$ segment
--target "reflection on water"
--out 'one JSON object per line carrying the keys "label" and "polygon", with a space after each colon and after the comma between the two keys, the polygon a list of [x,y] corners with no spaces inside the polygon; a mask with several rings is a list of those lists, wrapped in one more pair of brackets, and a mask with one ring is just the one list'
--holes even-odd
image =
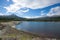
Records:
{"label": "reflection on water", "polygon": [[41,34],[46,35],[55,36],[59,36],[60,34],[60,22],[32,22],[30,21],[26,22],[28,21],[23,21],[22,23],[17,25],[16,28],[20,30],[29,31],[27,32],[35,33],[41,35],[39,34],[43,35]]}

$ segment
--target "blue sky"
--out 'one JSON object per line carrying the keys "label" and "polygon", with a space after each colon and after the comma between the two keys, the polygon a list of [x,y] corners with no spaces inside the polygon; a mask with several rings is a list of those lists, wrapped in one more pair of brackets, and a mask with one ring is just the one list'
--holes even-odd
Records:
{"label": "blue sky", "polygon": [[60,0],[0,0],[0,15],[1,15],[5,16],[3,15],[9,15],[14,14],[20,17],[33,18],[39,17],[48,16],[60,15]]}

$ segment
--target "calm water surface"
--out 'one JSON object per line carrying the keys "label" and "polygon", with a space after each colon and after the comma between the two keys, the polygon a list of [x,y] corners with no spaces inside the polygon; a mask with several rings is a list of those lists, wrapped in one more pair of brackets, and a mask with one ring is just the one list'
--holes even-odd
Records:
{"label": "calm water surface", "polygon": [[17,25],[16,28],[20,30],[22,30],[33,33],[40,35],[41,33],[41,35],[45,35],[56,36],[60,36],[60,22],[35,22],[27,21],[23,21],[23,22]]}

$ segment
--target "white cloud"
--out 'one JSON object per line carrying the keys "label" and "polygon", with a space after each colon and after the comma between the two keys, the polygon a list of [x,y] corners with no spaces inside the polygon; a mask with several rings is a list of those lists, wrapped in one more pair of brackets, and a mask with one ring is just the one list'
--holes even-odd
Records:
{"label": "white cloud", "polygon": [[0,14],[1,15],[3,16],[5,14],[1,13]]}
{"label": "white cloud", "polygon": [[17,11],[21,8],[21,6],[16,4],[11,4],[11,5],[7,7],[3,7],[7,9],[7,12],[12,12],[13,13]]}
{"label": "white cloud", "polygon": [[33,9],[40,8],[51,5],[56,3],[60,3],[60,0],[13,0],[13,2],[20,5],[24,7],[32,8]]}
{"label": "white cloud", "polygon": [[48,16],[55,16],[53,15],[58,16],[60,16],[60,7],[55,7],[54,9],[53,7],[47,15]]}
{"label": "white cloud", "polygon": [[[6,8],[8,12],[17,12],[20,8],[24,7],[34,9],[41,8],[52,5],[58,3],[60,3],[60,0],[12,0],[14,4],[9,5],[11,6],[3,7]],[[24,10],[24,12],[25,12],[25,11]]]}
{"label": "white cloud", "polygon": [[29,9],[25,9],[27,10],[20,10],[21,12],[25,12],[24,13],[29,11]]}
{"label": "white cloud", "polygon": [[15,14],[20,17],[21,16],[25,14],[25,13],[22,12],[27,12],[29,10],[24,11],[22,10],[18,10],[18,11],[13,14]]}
{"label": "white cloud", "polygon": [[39,18],[44,17],[46,16],[24,16],[24,18],[30,19],[31,17],[31,19],[35,18]]}
{"label": "white cloud", "polygon": [[12,14],[6,13],[0,13],[0,16],[8,16]]}
{"label": "white cloud", "polygon": [[41,11],[40,16],[45,16],[47,15],[43,12],[46,10],[42,10],[44,11]]}

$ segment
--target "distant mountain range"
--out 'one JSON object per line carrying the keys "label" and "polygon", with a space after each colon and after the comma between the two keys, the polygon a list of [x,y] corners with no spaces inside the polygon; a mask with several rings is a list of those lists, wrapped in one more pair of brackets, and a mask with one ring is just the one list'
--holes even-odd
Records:
{"label": "distant mountain range", "polygon": [[32,18],[25,18],[19,17],[13,14],[14,15],[6,15],[8,16],[4,15],[5,16],[0,15],[0,21],[60,21],[60,16],[54,16],[50,17],[48,16],[44,17]]}
{"label": "distant mountain range", "polygon": [[47,17],[41,17],[37,18],[29,19],[29,21],[60,21],[60,16],[54,16],[50,17],[46,16]]}
{"label": "distant mountain range", "polygon": [[10,15],[0,15],[0,22],[1,20],[4,21],[18,21],[26,19],[24,18],[19,17],[14,14]]}

